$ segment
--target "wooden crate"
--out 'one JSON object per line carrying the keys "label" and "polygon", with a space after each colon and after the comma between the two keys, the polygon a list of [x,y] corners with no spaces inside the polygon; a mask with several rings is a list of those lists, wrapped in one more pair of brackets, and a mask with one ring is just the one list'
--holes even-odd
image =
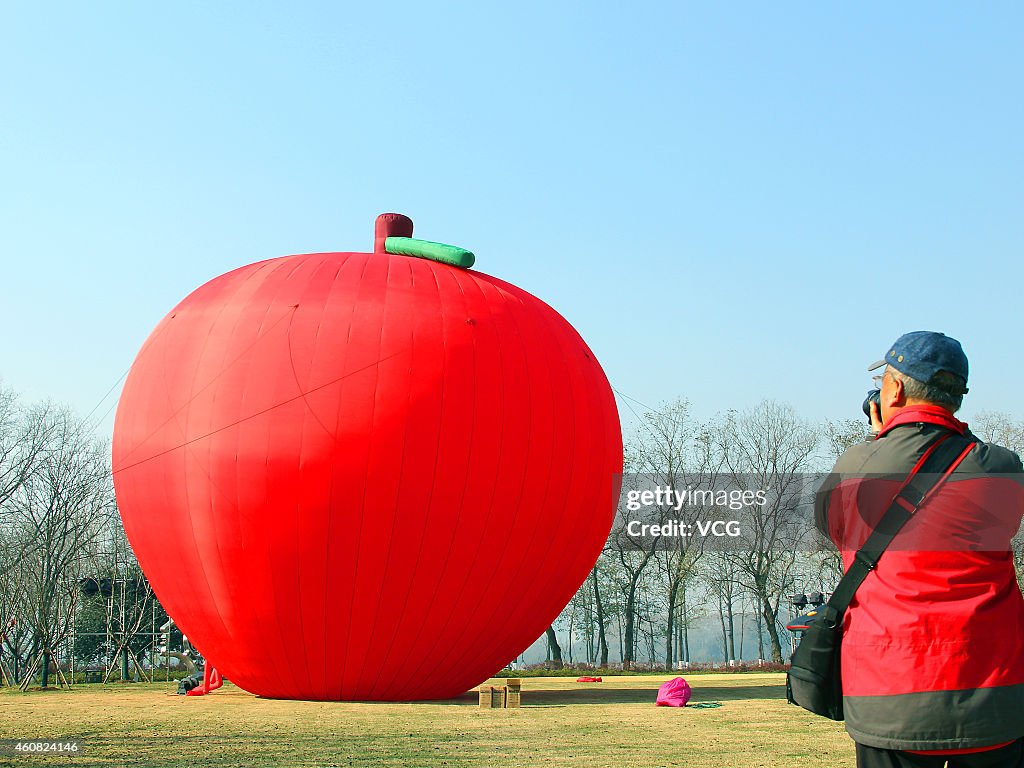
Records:
{"label": "wooden crate", "polygon": [[521,708],[521,679],[501,679],[490,679],[478,688],[479,696],[479,707],[492,709],[503,708]]}
{"label": "wooden crate", "polygon": [[505,706],[508,708],[521,708],[521,680],[509,678],[505,680],[506,685]]}
{"label": "wooden crate", "polygon": [[480,708],[493,708],[493,687],[489,685],[481,685],[479,688],[479,704]]}

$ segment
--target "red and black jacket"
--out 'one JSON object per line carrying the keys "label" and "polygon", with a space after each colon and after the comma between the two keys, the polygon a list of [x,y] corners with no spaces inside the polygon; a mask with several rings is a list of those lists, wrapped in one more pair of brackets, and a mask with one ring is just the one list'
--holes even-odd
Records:
{"label": "red and black jacket", "polygon": [[[969,750],[1003,744],[1024,736],[1024,599],[1016,578],[1011,543],[1024,515],[1024,472],[1019,456],[1007,449],[978,441],[945,482],[901,530],[857,592],[845,616],[842,652],[842,677],[847,731],[856,741],[874,747],[902,750]],[[964,424],[939,407],[921,406],[902,409],[874,440],[853,446],[839,459],[816,500],[816,522],[842,552],[845,568],[888,507],[894,493],[928,448],[942,433],[952,431],[976,440]]]}

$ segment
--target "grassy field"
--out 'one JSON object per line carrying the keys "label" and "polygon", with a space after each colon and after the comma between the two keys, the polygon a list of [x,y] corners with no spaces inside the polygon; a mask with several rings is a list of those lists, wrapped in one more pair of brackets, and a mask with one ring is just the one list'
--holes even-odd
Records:
{"label": "grassy field", "polygon": [[264,700],[229,685],[203,698],[176,696],[174,684],[80,685],[69,691],[0,691],[0,738],[81,738],[87,753],[77,757],[0,757],[0,765],[157,766],[431,766],[591,766],[595,768],[678,766],[709,768],[743,768],[759,766],[854,766],[852,743],[839,724],[816,717],[784,701],[784,675],[775,673],[685,675],[694,690],[693,701],[721,701],[721,708],[678,709],[654,707],[657,686],[672,676],[605,678],[601,684],[580,684],[569,678],[524,679],[521,710],[480,710],[473,693],[452,701],[421,703],[335,703]]}

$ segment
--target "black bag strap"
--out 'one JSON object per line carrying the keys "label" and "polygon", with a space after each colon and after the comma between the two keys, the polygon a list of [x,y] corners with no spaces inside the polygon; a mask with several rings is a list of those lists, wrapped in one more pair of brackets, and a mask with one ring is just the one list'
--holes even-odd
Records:
{"label": "black bag strap", "polygon": [[831,626],[837,626],[859,587],[871,571],[875,569],[880,558],[893,539],[926,499],[939,487],[973,448],[974,440],[947,431],[931,444],[893,499],[888,509],[863,545],[856,553],[853,561],[822,610],[822,620]]}

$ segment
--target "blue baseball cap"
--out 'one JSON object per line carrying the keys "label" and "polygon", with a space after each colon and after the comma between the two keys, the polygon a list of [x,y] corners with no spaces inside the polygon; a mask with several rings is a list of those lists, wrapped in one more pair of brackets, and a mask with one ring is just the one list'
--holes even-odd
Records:
{"label": "blue baseball cap", "polygon": [[[878,361],[869,366],[869,371],[888,365],[904,374],[924,383],[930,382],[933,376],[940,371],[946,371],[962,378],[966,384],[968,377],[968,361],[959,341],[939,332],[925,331],[916,331],[902,335],[891,346],[884,359]],[[961,393],[968,393],[965,385]]]}

